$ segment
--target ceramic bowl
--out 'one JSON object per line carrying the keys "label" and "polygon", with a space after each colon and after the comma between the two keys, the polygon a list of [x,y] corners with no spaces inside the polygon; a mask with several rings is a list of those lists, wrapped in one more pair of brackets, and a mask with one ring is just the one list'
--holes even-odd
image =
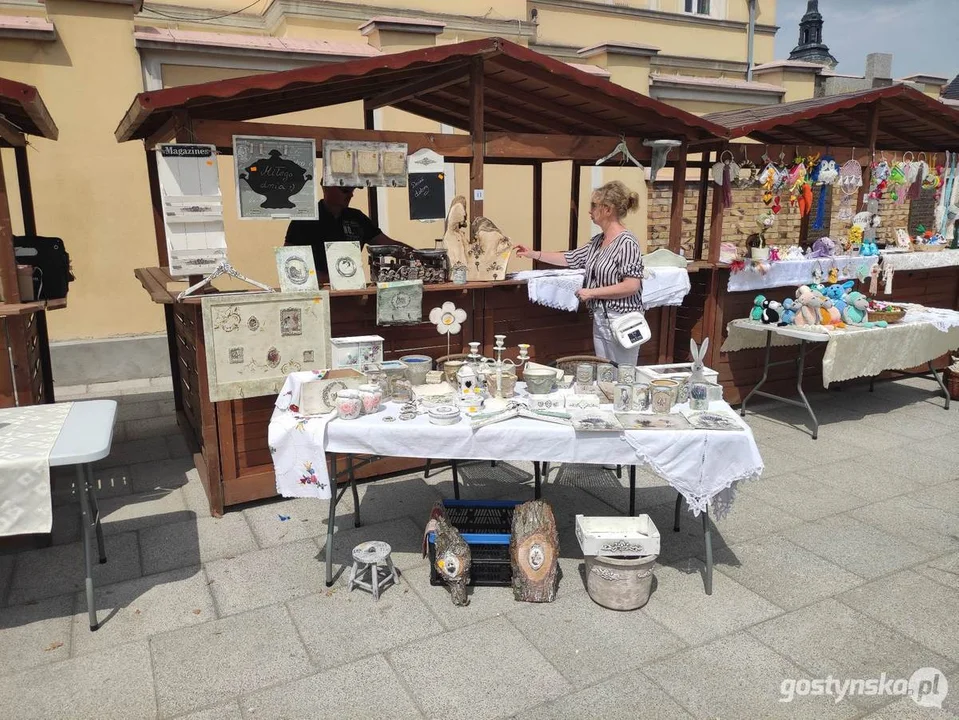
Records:
{"label": "ceramic bowl", "polygon": [[532,368],[527,368],[524,372],[524,379],[526,383],[527,391],[531,394],[547,394],[551,391],[556,380],[556,375],[555,370],[548,368],[544,369]]}
{"label": "ceramic bowl", "polygon": [[446,381],[453,385],[457,385],[457,372],[466,363],[461,360],[448,360],[443,365],[443,370]]}
{"label": "ceramic bowl", "polygon": [[426,375],[432,368],[432,357],[424,355],[405,355],[399,359],[407,365],[407,376],[413,386],[422,385],[426,384]]}
{"label": "ceramic bowl", "polygon": [[441,405],[429,409],[429,420],[432,424],[443,425],[450,425],[455,424],[461,420],[461,412],[458,407],[451,405]]}

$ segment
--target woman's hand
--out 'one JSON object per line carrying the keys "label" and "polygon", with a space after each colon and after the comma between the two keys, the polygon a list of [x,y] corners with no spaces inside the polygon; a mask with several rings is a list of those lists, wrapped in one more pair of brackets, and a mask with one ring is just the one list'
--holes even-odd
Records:
{"label": "woman's hand", "polygon": [[586,302],[596,297],[594,289],[587,288],[583,288],[576,291],[576,295],[581,301]]}
{"label": "woman's hand", "polygon": [[519,244],[514,246],[516,256],[525,258],[534,256],[535,252],[526,246]]}

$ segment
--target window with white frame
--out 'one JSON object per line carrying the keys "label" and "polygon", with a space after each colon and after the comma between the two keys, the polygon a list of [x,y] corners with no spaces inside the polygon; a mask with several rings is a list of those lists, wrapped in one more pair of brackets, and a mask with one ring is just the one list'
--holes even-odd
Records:
{"label": "window with white frame", "polygon": [[710,15],[710,0],[685,0],[685,13],[704,15]]}

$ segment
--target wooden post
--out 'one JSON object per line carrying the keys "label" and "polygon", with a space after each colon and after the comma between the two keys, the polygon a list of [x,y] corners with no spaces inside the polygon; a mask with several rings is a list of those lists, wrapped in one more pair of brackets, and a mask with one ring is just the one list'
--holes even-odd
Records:
{"label": "wooden post", "polygon": [[483,60],[480,56],[471,59],[470,72],[470,131],[472,151],[472,156],[470,160],[470,223],[474,222],[479,217],[484,215],[484,204],[481,198],[484,187],[485,127],[484,108],[484,83]]}
{"label": "wooden post", "polygon": [[[532,249],[536,251],[542,251],[542,224],[543,202],[543,163],[539,161],[534,163],[532,167],[533,171],[532,226]],[[537,261],[533,261],[534,268],[538,268],[542,265]]]}
{"label": "wooden post", "polygon": [[679,156],[674,170],[672,186],[671,208],[668,249],[673,252],[679,253],[682,245],[682,237],[687,166],[688,158],[688,146],[684,143],[679,148]]}
{"label": "wooden post", "polygon": [[9,198],[6,189],[2,160],[0,158],[0,296],[5,303],[20,303],[20,298],[13,241],[12,224],[9,206]]}
{"label": "wooden post", "polygon": [[581,193],[582,180],[581,165],[574,160],[572,164],[571,180],[570,203],[570,217],[568,241],[568,250],[571,251],[575,249],[577,245],[578,227],[578,205]]}
{"label": "wooden post", "polygon": [[869,188],[871,183],[872,167],[872,161],[875,155],[879,126],[881,102],[877,101],[869,110],[868,131],[868,141],[869,155],[866,166],[863,173],[863,184],[858,198],[858,202],[855,212],[857,213],[862,209],[869,192]]}
{"label": "wooden post", "polygon": [[[378,190],[374,185],[367,188],[369,214],[368,215],[374,226],[379,227]],[[364,128],[367,130],[375,130],[374,110],[370,109],[365,109],[364,114]],[[322,155],[322,146],[320,146],[320,152]]]}
{"label": "wooden post", "polygon": [[158,263],[158,267],[169,267],[169,262],[163,216],[162,200],[158,174],[158,166],[155,151],[147,149],[145,151],[152,208]]}
{"label": "wooden post", "polygon": [[697,207],[697,221],[695,233],[695,244],[693,260],[702,260],[704,247],[705,233],[706,206],[708,195],[711,160],[711,153],[707,150],[702,153],[701,172],[699,184],[699,193]]}
{"label": "wooden post", "polygon": [[720,252],[720,246],[722,241],[723,225],[723,213],[724,213],[722,189],[718,186],[714,186],[713,189],[710,222],[710,234],[708,258],[710,263],[715,264],[719,262]]}

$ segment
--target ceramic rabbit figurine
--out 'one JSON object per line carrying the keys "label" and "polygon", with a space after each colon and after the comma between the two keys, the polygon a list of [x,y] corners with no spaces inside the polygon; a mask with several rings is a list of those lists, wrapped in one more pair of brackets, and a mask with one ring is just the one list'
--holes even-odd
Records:
{"label": "ceramic rabbit figurine", "polygon": [[705,338],[699,347],[693,338],[690,341],[690,347],[692,359],[692,367],[688,382],[690,386],[694,383],[701,382],[706,382],[704,371],[705,358],[709,342],[709,338]]}

